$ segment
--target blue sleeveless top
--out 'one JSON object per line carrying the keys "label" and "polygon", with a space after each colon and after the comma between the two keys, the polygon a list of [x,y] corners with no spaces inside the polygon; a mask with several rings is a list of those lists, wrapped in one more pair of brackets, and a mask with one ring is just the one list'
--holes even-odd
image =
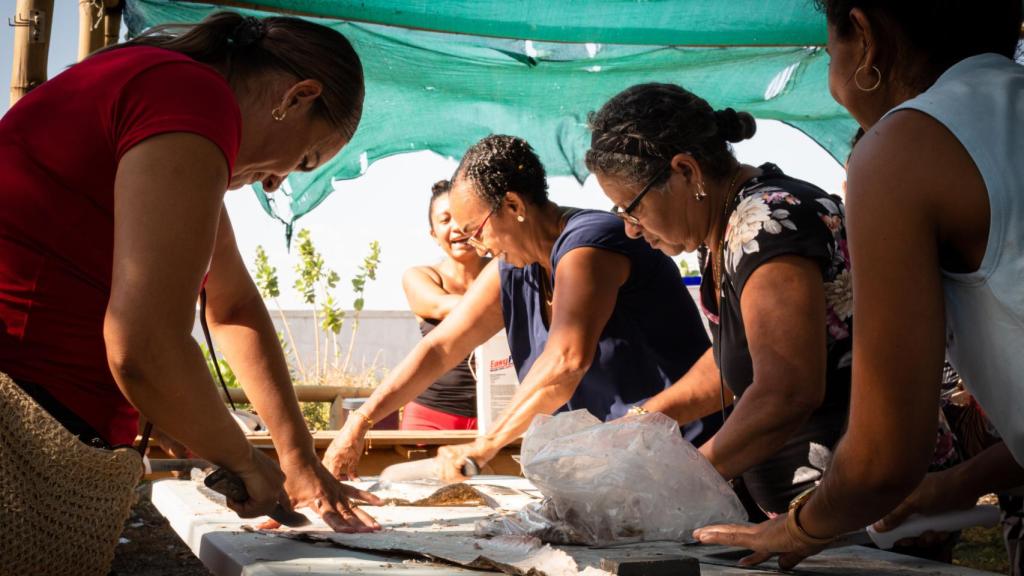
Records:
{"label": "blue sleeveless top", "polygon": [[[560,411],[584,409],[605,421],[622,416],[629,407],[658,393],[680,378],[709,347],[709,341],[695,304],[683,284],[679,269],[671,259],[650,247],[644,240],[627,238],[622,220],[607,211],[574,210],[568,215],[565,227],[553,246],[551,256],[554,278],[561,258],[575,248],[593,247],[625,255],[630,261],[629,277],[619,291],[614,310],[601,335],[593,362],[570,400]],[[500,265],[502,308],[513,361],[521,382],[543,350],[548,338],[548,329],[542,317],[542,267],[536,263],[518,269],[502,261]],[[687,429],[687,437],[700,431]]]}

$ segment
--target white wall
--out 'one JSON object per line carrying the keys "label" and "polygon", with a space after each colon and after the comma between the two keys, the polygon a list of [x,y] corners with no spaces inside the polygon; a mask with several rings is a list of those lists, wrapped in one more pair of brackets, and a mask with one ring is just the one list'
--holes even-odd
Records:
{"label": "white wall", "polygon": [[[360,324],[355,339],[348,373],[359,374],[374,367],[378,377],[401,361],[420,339],[420,333],[414,316],[409,311],[363,311],[360,316]],[[310,370],[315,361],[314,324],[312,312],[305,310],[289,310],[285,315],[302,362]],[[353,312],[348,311],[346,320],[338,337],[338,345],[341,352],[339,363],[343,363],[347,353],[353,324],[352,317]],[[283,335],[285,331],[277,310],[271,309],[271,317],[278,332]],[[193,337],[199,342],[206,343],[197,318],[193,331]],[[319,332],[322,360],[324,356],[324,332]],[[333,359],[333,349],[329,349],[328,359]]]}

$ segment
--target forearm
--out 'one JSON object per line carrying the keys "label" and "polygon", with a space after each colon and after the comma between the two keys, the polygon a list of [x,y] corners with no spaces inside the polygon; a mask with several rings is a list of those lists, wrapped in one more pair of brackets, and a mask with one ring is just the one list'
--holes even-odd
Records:
{"label": "forearm", "polygon": [[1024,469],[1016,462],[1005,443],[1001,442],[990,447],[974,457],[962,463],[950,470],[956,476],[958,485],[961,489],[975,498],[994,492],[1004,491],[1024,485]]}
{"label": "forearm", "polygon": [[526,378],[516,391],[509,406],[498,419],[493,428],[483,437],[482,441],[492,456],[502,448],[524,434],[537,414],[552,414],[571,398],[587,369],[584,365],[548,348],[535,362]]}
{"label": "forearm", "polygon": [[230,316],[218,320],[211,317],[210,326],[218,346],[236,374],[250,402],[267,425],[281,461],[316,459],[311,434],[303,417],[295,394],[287,364],[273,324],[265,307],[257,296],[237,307]]}
{"label": "forearm", "polygon": [[418,303],[410,302],[412,312],[422,318],[429,318],[435,320],[442,321],[458,306],[464,296],[460,294],[446,294],[435,296],[426,302]]}
{"label": "forearm", "polygon": [[908,451],[898,455],[887,454],[874,439],[857,439],[848,432],[840,442],[820,487],[800,512],[799,522],[810,535],[822,537],[831,537],[862,528],[878,520],[893,509],[909,495],[922,479],[927,467],[928,452]]}
{"label": "forearm", "polygon": [[[643,408],[650,412],[660,412],[681,423],[691,422],[721,409],[722,395],[720,375],[710,347],[681,379],[662,392],[644,402]],[[732,403],[732,393],[727,391],[725,395],[726,406]]]}
{"label": "forearm", "polygon": [[360,409],[361,413],[375,422],[386,417],[417,397],[442,375],[455,367],[461,359],[468,355],[468,350],[464,356],[456,358],[456,354],[444,350],[441,346],[434,344],[432,339],[424,338],[413,350],[388,376],[375,390]]}
{"label": "forearm", "polygon": [[[188,334],[175,337],[157,333],[147,338],[107,339],[108,355],[113,376],[122,392],[143,415],[157,427],[187,446],[201,457],[232,470],[237,470],[248,462],[251,448],[244,435],[227,411],[211,379],[199,347]],[[135,347],[140,342],[148,342],[146,350]]]}
{"label": "forearm", "polygon": [[814,406],[800,400],[762,390],[755,385],[749,388],[721,429],[710,440],[700,447],[700,451],[724,478],[731,479],[741,474],[751,467],[765,461],[782,448],[792,435],[797,432],[814,410]]}

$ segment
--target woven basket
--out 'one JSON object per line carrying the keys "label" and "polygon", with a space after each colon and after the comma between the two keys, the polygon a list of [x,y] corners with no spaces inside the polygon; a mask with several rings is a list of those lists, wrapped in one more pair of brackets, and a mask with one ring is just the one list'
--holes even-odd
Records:
{"label": "woven basket", "polygon": [[134,499],[134,490],[143,472],[141,457],[134,449],[126,448],[111,451],[90,447],[79,441],[28,396],[5,374],[0,373],[0,551],[0,576],[58,574],[107,575],[113,558],[115,548]]}

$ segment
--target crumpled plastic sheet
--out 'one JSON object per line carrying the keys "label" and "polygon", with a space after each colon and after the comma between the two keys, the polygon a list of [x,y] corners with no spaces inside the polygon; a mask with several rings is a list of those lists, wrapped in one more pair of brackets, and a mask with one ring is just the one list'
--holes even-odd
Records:
{"label": "crumpled plastic sheet", "polygon": [[744,522],[747,516],[735,493],[713,467],[680,433],[677,423],[663,414],[655,413],[603,423],[583,409],[556,415],[536,417],[523,439],[521,457],[524,473],[546,498],[543,502],[527,505],[516,514],[478,523],[476,536],[511,535],[531,535],[550,543],[600,545],[634,541],[670,540],[690,543],[693,530],[709,524]]}

